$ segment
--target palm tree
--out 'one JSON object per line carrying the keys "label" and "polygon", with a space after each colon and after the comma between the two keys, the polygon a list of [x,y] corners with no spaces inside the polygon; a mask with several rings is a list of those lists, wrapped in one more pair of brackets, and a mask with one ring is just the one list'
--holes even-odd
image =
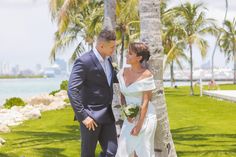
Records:
{"label": "palm tree", "polygon": [[[138,10],[131,7],[137,6],[138,0],[122,0],[117,2],[116,13],[118,16],[117,20],[117,24],[114,23],[116,16],[111,14],[114,10],[115,1],[94,1],[62,0],[50,0],[50,7],[52,19],[58,22],[58,29],[55,35],[55,41],[53,47],[51,51],[51,57],[53,61],[57,53],[61,51],[75,43],[78,44],[77,45],[71,58],[71,63],[77,58],[80,53],[84,51],[84,45],[88,45],[89,49],[93,46],[94,38],[103,27],[107,27],[108,29],[112,29],[116,28],[117,36],[117,45],[121,50],[120,54],[123,55],[124,49],[128,46],[128,42],[137,39],[139,36],[139,23]],[[123,57],[121,57],[120,66],[122,66],[123,62]],[[104,14],[108,15],[105,19]],[[113,21],[111,24],[111,19]],[[116,60],[116,57],[113,58]]]}
{"label": "palm tree", "polygon": [[[161,11],[162,29],[162,43],[164,50],[164,54],[166,55],[166,59],[164,64],[164,68],[165,70],[169,64],[170,69],[171,83],[171,87],[173,87],[175,81],[174,76],[174,62],[176,62],[179,68],[182,69],[183,69],[181,59],[186,60],[188,60],[188,58],[184,52],[185,46],[183,35],[185,32],[184,33],[184,28],[178,22],[173,14],[171,14],[172,7],[171,9],[165,10],[165,5],[162,5]],[[169,13],[170,11],[170,15]]]}
{"label": "palm tree", "polygon": [[236,84],[236,22],[235,17],[232,22],[228,20],[227,19],[224,23],[225,28],[221,28],[220,31],[221,31],[221,35],[219,41],[219,45],[221,49],[221,51],[225,51],[224,52],[227,57],[227,60],[231,60],[231,58],[234,62],[234,79],[233,83]]}
{"label": "palm tree", "polygon": [[120,48],[120,60],[119,65],[121,69],[123,66],[123,60],[124,50],[127,49],[128,45],[129,42],[138,39],[140,34],[139,18],[138,11],[138,0],[122,0],[117,3],[116,15],[117,13],[117,24],[116,31],[118,40],[117,41],[118,48]]}
{"label": "palm tree", "polygon": [[[219,44],[219,40],[221,35],[221,32],[219,32],[215,45],[213,50],[212,57],[212,63],[211,70],[212,76],[212,80],[214,80],[214,58],[217,46]],[[225,0],[225,5],[226,3],[225,8],[225,14],[223,22],[223,25],[227,17],[228,7],[228,0]],[[224,28],[224,25],[223,26]]]}
{"label": "palm tree", "polygon": [[140,20],[141,36],[141,40],[149,45],[151,56],[149,63],[150,65],[150,69],[153,73],[157,88],[157,89],[153,94],[153,99],[152,101],[156,108],[157,114],[157,126],[155,138],[155,157],[177,157],[174,145],[170,131],[167,109],[165,101],[163,82],[163,52],[161,36],[161,29],[162,29],[160,17],[160,0],[140,0],[139,5]]}
{"label": "palm tree", "polygon": [[162,42],[164,50],[164,54],[166,55],[166,59],[164,65],[164,69],[166,69],[169,64],[170,69],[170,73],[171,87],[175,86],[174,85],[175,80],[174,75],[174,63],[176,63],[179,68],[182,69],[183,69],[182,62],[182,60],[187,60],[188,62],[188,58],[184,52],[184,48],[185,46],[182,42],[175,44],[175,42],[171,40],[165,40],[164,36],[163,38],[162,36]]}
{"label": "palm tree", "polygon": [[72,63],[78,56],[82,52],[84,52],[84,45],[87,45],[89,49],[93,46],[94,40],[94,36],[102,29],[103,13],[103,1],[93,1],[95,2],[89,1],[67,0],[64,1],[60,0],[50,0],[50,8],[53,19],[57,21],[58,25],[58,29],[55,34],[55,41],[53,47],[51,51],[51,59],[54,60],[57,53],[74,44],[76,44],[76,47],[70,59]]}
{"label": "palm tree", "polygon": [[103,28],[112,29],[110,30],[115,30],[116,26],[116,0],[104,0],[104,21]]}
{"label": "palm tree", "polygon": [[204,8],[202,3],[200,3],[192,4],[188,2],[176,8],[175,7],[174,12],[178,15],[180,19],[179,19],[182,23],[183,27],[185,30],[185,37],[187,44],[189,48],[190,62],[190,95],[194,95],[193,86],[193,46],[195,43],[200,50],[202,57],[206,56],[208,46],[208,42],[203,38],[204,35],[209,34],[216,35],[217,32],[215,26],[214,22],[215,20],[208,18],[205,17],[205,15]]}

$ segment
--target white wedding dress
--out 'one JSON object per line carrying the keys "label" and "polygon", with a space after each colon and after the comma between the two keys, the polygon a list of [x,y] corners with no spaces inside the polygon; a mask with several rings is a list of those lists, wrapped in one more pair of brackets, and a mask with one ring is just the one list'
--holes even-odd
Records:
{"label": "white wedding dress", "polygon": [[[130,134],[131,131],[134,127],[136,122],[132,123],[128,122],[125,118],[121,131],[120,136],[118,140],[118,147],[116,157],[129,157],[133,156],[134,151],[135,151],[138,157],[154,157],[154,137],[156,128],[156,124],[157,122],[155,109],[152,103],[150,102],[149,101],[148,108],[144,122],[138,136],[134,136]],[[120,90],[125,97],[127,105],[132,104],[141,105],[142,101],[142,95],[144,91],[147,91],[152,90],[156,88],[155,85],[153,76],[140,80],[138,80],[126,87],[123,75],[124,69],[122,69],[118,72],[117,77],[119,81]]]}

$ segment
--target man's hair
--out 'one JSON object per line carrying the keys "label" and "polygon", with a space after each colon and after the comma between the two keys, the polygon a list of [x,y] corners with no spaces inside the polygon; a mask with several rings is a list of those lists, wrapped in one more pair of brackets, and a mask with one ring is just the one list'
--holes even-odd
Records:
{"label": "man's hair", "polygon": [[115,41],[116,39],[116,35],[115,31],[109,30],[103,29],[105,30],[102,30],[99,34],[97,38],[97,41],[105,41],[106,42],[111,41]]}

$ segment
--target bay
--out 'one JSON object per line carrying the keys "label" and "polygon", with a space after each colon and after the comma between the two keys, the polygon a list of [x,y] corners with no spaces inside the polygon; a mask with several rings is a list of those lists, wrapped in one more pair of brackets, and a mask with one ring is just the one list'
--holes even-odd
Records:
{"label": "bay", "polygon": [[60,83],[64,80],[68,79],[69,78],[65,78],[59,77],[61,78],[33,78],[13,79],[0,79],[0,106],[4,103],[6,99],[13,97],[17,97],[26,98],[32,96],[33,96],[44,93],[49,93],[54,90],[58,90],[60,87]]}

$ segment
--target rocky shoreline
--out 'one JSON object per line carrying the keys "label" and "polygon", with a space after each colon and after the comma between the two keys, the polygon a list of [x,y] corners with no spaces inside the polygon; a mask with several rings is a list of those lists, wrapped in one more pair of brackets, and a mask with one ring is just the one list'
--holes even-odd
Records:
{"label": "rocky shoreline", "polygon": [[[55,94],[55,96],[47,94],[43,94],[31,97],[24,100],[27,104],[28,105],[22,106],[15,106],[10,109],[1,108],[0,111],[0,133],[7,133],[11,132],[10,126],[16,126],[22,124],[24,121],[32,119],[37,119],[41,118],[41,113],[45,111],[57,110],[62,109],[69,105],[70,104],[66,101],[68,98],[67,93],[65,90],[61,90],[61,91]],[[0,137],[0,146],[4,144],[6,141]]]}

